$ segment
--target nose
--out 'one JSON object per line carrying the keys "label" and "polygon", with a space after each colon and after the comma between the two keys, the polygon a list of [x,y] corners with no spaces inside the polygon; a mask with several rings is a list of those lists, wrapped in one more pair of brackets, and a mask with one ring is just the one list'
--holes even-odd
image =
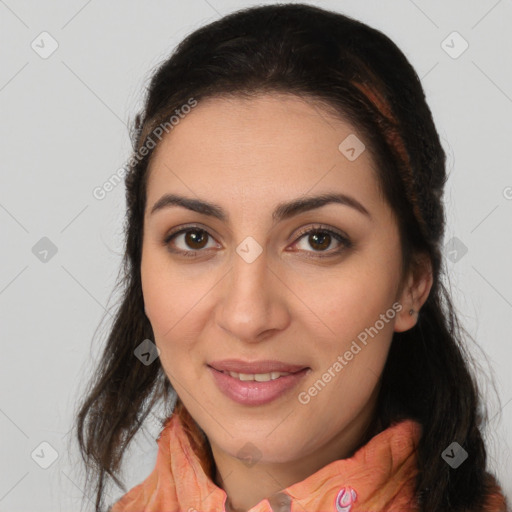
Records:
{"label": "nose", "polygon": [[265,340],[274,333],[286,328],[290,321],[287,298],[291,292],[276,271],[270,268],[264,251],[253,261],[245,259],[235,253],[233,266],[228,272],[219,288],[219,296],[217,302],[215,314],[217,325],[234,337],[246,342],[257,342]]}

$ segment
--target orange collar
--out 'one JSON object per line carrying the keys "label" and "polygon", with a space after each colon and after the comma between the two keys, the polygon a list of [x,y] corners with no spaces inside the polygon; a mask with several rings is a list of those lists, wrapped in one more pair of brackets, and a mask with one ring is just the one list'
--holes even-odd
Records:
{"label": "orange collar", "polygon": [[[337,460],[325,466],[305,479],[263,500],[251,508],[249,512],[287,512],[305,510],[309,512],[371,512],[388,511],[417,512],[419,509],[414,497],[414,485],[417,472],[416,448],[421,434],[421,425],[413,420],[407,419],[392,425],[372,438],[349,458]],[[208,475],[206,454],[184,413],[172,415],[166,422],[158,440],[158,453],[154,470],[143,482],[133,488],[112,506],[109,512],[149,512],[224,511],[227,496],[225,491],[216,485]]]}

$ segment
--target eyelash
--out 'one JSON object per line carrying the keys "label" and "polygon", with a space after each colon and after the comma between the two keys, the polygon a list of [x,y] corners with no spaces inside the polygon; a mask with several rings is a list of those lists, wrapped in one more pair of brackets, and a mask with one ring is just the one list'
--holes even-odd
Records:
{"label": "eyelash", "polygon": [[[305,235],[321,233],[330,235],[344,246],[343,248],[335,250],[326,254],[322,254],[323,251],[305,251],[316,253],[316,256],[308,256],[314,258],[327,258],[336,256],[345,250],[350,248],[354,245],[348,237],[338,232],[321,225],[317,225],[301,230],[295,243],[302,239]],[[191,231],[199,231],[205,233],[210,237],[213,238],[206,230],[196,225],[191,225],[170,233],[164,238],[163,243],[164,246],[168,247],[170,242],[179,235]],[[204,249],[186,251],[173,249],[169,249],[170,252],[187,257],[195,258],[199,252],[204,252]]]}

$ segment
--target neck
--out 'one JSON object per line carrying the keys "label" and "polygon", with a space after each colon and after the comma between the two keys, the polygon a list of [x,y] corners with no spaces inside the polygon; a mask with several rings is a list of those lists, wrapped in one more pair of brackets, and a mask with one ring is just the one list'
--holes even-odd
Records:
{"label": "neck", "polygon": [[321,446],[310,455],[284,463],[267,463],[261,460],[252,466],[248,466],[241,460],[223,451],[212,442],[211,448],[215,463],[215,483],[227,493],[226,512],[245,512],[263,500],[308,477],[335,460],[351,457],[359,447],[366,443],[368,436],[373,437],[375,402],[373,401],[356,418],[325,445]]}

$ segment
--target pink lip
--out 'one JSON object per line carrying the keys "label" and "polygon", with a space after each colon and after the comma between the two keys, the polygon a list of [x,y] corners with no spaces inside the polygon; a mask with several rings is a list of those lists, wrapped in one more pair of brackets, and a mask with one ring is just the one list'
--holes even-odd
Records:
{"label": "pink lip", "polygon": [[[310,369],[306,368],[286,376],[282,376],[277,379],[264,382],[250,381],[241,381],[208,365],[208,367],[220,391],[235,402],[245,405],[261,405],[272,401],[294,388]],[[245,373],[268,373],[268,371],[251,371]],[[288,371],[286,370],[270,370],[273,371]]]}
{"label": "pink lip", "polygon": [[227,359],[211,362],[207,365],[219,371],[223,371],[240,373],[253,374],[260,373],[281,372],[294,373],[307,368],[303,365],[295,365],[274,360],[265,360],[250,362],[234,359]]}

